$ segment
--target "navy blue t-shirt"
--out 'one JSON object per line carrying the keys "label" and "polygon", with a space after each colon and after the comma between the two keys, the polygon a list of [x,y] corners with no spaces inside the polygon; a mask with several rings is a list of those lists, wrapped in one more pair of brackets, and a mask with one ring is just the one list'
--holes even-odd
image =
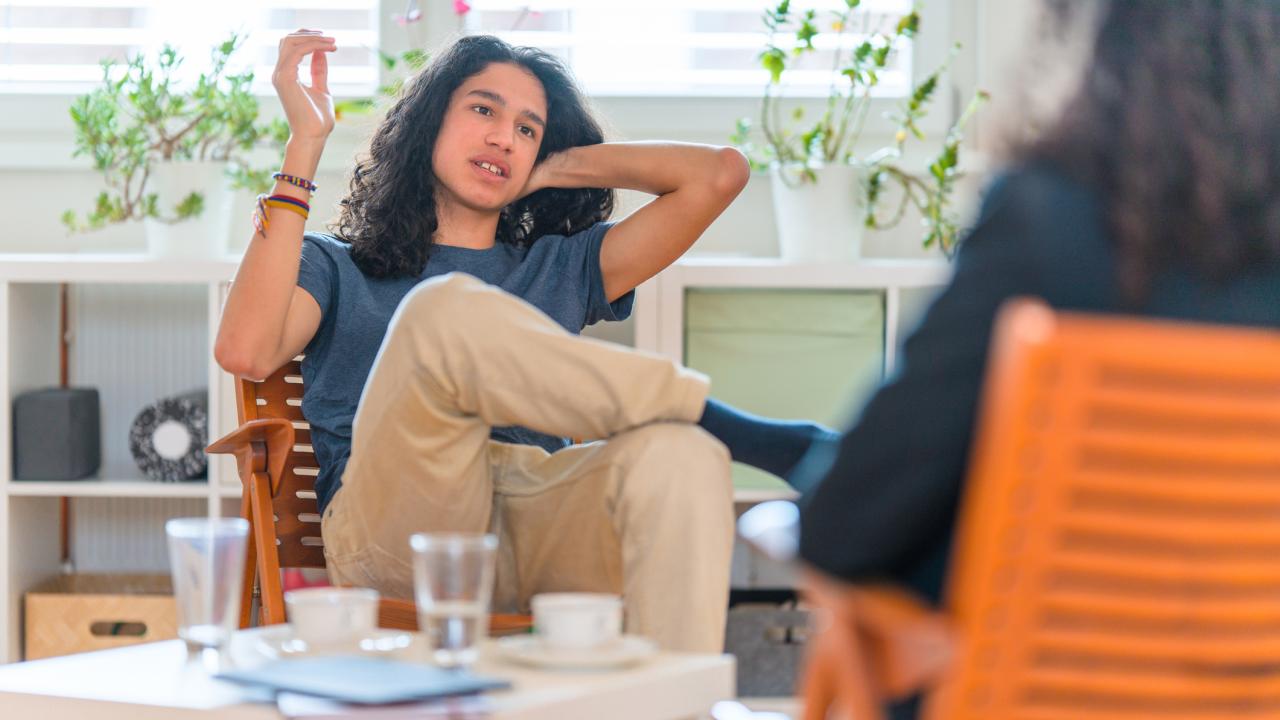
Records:
{"label": "navy blue t-shirt", "polygon": [[[622,320],[630,315],[635,293],[628,293],[611,304],[606,299],[599,259],[603,238],[612,223],[602,222],[572,236],[548,235],[524,249],[501,243],[483,250],[438,245],[432,248],[426,268],[417,278],[375,279],[365,276],[351,259],[349,245],[328,234],[305,233],[297,284],[314,298],[323,313],[318,330],[306,348],[301,368],[305,387],[301,410],[311,427],[311,438],[319,470],[315,486],[321,513],[336,492],[351,449],[352,425],[358,402],[391,318],[403,298],[422,280],[455,271],[469,274],[527,301],[575,335],[586,326],[602,320]],[[538,445],[552,452],[565,446],[568,441],[523,428],[494,428],[492,438],[505,442]]]}

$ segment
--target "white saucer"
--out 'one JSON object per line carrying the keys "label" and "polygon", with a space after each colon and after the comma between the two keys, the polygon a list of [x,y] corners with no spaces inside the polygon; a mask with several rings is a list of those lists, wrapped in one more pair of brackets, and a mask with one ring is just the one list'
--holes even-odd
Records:
{"label": "white saucer", "polygon": [[357,655],[403,659],[412,659],[418,652],[416,634],[396,630],[378,629],[356,642],[311,647],[300,638],[295,637],[289,625],[279,625],[262,629],[256,639],[255,650],[271,658],[295,658],[340,655]]}
{"label": "white saucer", "polygon": [[534,633],[498,638],[496,644],[498,654],[506,660],[538,668],[565,670],[593,670],[617,668],[632,665],[648,659],[657,653],[657,647],[651,640],[642,637],[627,635],[606,646],[584,650],[554,650],[546,647],[542,639]]}

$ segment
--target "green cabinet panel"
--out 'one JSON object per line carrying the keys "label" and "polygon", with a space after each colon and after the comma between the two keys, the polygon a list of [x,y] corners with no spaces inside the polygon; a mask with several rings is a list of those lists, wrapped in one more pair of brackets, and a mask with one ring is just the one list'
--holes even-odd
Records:
{"label": "green cabinet panel", "polygon": [[[881,379],[884,354],[884,297],[880,291],[757,289],[694,289],[685,291],[684,363],[711,376],[713,396],[749,411],[774,417],[811,419],[837,426],[843,425],[862,398]],[[741,489],[777,488],[783,484],[776,477],[744,466],[734,465],[734,484]]]}

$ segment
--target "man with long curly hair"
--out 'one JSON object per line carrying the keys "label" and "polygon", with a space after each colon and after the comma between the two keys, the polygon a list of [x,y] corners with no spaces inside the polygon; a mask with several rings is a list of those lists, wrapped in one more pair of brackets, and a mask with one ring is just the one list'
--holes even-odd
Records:
{"label": "man with long curly hair", "polygon": [[[320,471],[316,483],[329,575],[338,583],[370,586],[397,597],[412,597],[409,535],[421,531],[495,532],[500,539],[495,607],[522,611],[533,594],[556,589],[623,593],[627,631],[654,637],[665,649],[722,650],[733,526],[729,452],[708,430],[725,440],[742,458],[782,475],[825,430],[810,423],[772,423],[707,400],[707,378],[667,360],[577,335],[586,324],[628,316],[634,288],[680,257],[739,193],[749,177],[746,160],[731,148],[671,143],[607,143],[566,69],[551,55],[484,36],[463,37],[408,83],[375,133],[367,157],[357,164],[333,235],[304,233],[308,191],[335,116],[326,85],[326,54],[336,49],[333,39],[305,29],[283,38],[274,82],[291,129],[282,172],[227,299],[214,351],[219,364],[233,374],[262,379],[302,352],[303,405]],[[611,222],[614,187],[645,191],[658,197],[620,222]],[[311,55],[311,85],[299,82],[296,69]],[[565,437],[596,438],[596,442],[571,446]]]}

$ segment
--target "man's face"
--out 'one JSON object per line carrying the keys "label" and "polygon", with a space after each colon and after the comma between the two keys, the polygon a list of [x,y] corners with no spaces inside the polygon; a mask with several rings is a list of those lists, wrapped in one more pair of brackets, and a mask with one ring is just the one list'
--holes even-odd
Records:
{"label": "man's face", "polygon": [[473,210],[498,211],[518,198],[532,171],[542,139],[547,114],[545,92],[537,78],[520,66],[507,63],[493,63],[468,79],[452,94],[433,153],[433,170],[440,184],[437,194],[437,203],[456,203]]}

